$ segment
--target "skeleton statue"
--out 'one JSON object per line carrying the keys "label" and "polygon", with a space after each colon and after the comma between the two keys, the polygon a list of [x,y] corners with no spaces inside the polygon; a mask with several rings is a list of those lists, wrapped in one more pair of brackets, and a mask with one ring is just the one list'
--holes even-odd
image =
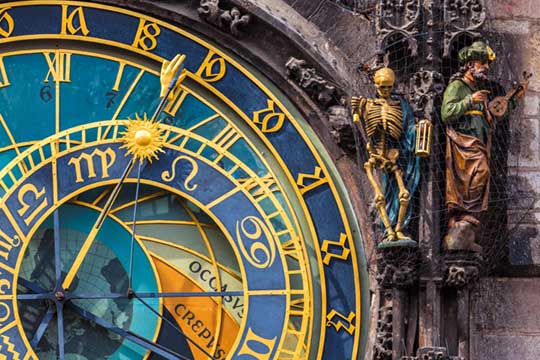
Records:
{"label": "skeleton statue", "polygon": [[[401,245],[406,246],[416,246],[416,242],[403,232],[410,219],[410,209],[409,204],[419,181],[419,158],[415,155],[416,135],[416,122],[411,109],[406,100],[392,94],[395,80],[394,72],[389,68],[383,68],[374,73],[374,81],[377,91],[377,98],[353,97],[351,101],[353,117],[356,125],[367,139],[367,150],[369,157],[368,161],[364,164],[368,179],[375,193],[375,204],[385,230],[385,237],[379,247],[384,247]],[[383,170],[381,187],[375,176],[375,170]]]}

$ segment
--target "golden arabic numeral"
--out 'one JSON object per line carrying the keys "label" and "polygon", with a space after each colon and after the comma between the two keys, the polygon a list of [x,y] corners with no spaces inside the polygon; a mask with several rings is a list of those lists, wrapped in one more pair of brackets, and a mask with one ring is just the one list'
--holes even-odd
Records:
{"label": "golden arabic numeral", "polygon": [[7,11],[11,8],[4,8],[0,9],[0,36],[4,37],[5,38],[9,37],[12,33],[14,29],[14,21],[10,14]]}
{"label": "golden arabic numeral", "polygon": [[273,352],[277,337],[270,339],[264,338],[254,333],[250,326],[244,342],[241,348],[238,353],[238,355],[248,355],[253,357],[259,360],[269,360],[272,353]]}
{"label": "golden arabic numeral", "polygon": [[[247,216],[242,221],[238,221],[236,225],[236,235],[241,252],[248,262],[253,266],[260,269],[264,269],[272,266],[276,256],[276,246],[273,241],[272,234],[262,220],[254,216]],[[246,247],[245,240],[250,239],[249,250]]]}
{"label": "golden arabic numeral", "polygon": [[216,54],[212,51],[210,51],[206,57],[197,71],[196,74],[207,82],[215,82],[221,80],[225,76],[226,72],[226,66],[225,59]]}
{"label": "golden arabic numeral", "polygon": [[154,50],[157,46],[157,38],[160,34],[161,30],[157,24],[153,23],[146,23],[146,19],[140,19],[139,24],[132,46],[147,51]]}
{"label": "golden arabic numeral", "polygon": [[51,75],[54,82],[70,82],[70,75],[71,53],[61,51],[57,51],[54,53],[47,52],[43,53],[48,66],[48,71],[46,76],[43,82],[48,82]]}
{"label": "golden arabic numeral", "polygon": [[0,57],[0,88],[6,87],[10,85],[5,66],[3,59],[3,57]]}
{"label": "golden arabic numeral", "polygon": [[[48,200],[46,196],[46,191],[44,186],[40,191],[34,184],[28,183],[21,187],[18,193],[18,200],[22,207],[17,210],[18,216],[24,217],[24,221],[28,226],[41,211],[48,205]],[[27,203],[25,199],[26,195],[31,195],[35,201],[31,204]],[[32,206],[39,201],[41,202],[26,217],[25,216]],[[43,200],[39,200],[43,198]]]}
{"label": "golden arabic numeral", "polygon": [[267,100],[267,107],[261,110],[253,112],[253,122],[256,124],[261,126],[261,131],[264,133],[269,133],[276,132],[280,130],[284,124],[285,118],[285,114],[275,111],[275,105],[273,100]]}
{"label": "golden arabic numeral", "polygon": [[75,178],[77,183],[84,182],[82,174],[82,167],[83,159],[86,166],[87,174],[88,174],[87,178],[93,178],[97,177],[94,162],[94,158],[97,157],[101,170],[101,178],[105,178],[109,177],[108,169],[114,164],[116,157],[116,153],[110,148],[108,148],[104,151],[97,149],[90,153],[83,153],[77,157],[71,157],[69,161],[68,160],[68,165],[73,165],[75,169]]}
{"label": "golden arabic numeral", "polygon": [[78,7],[70,12],[68,5],[62,5],[62,14],[61,35],[68,35],[68,31],[70,35],[78,35],[79,31],[83,36],[87,36],[90,32],[87,26],[84,14],[84,11],[82,7]]}

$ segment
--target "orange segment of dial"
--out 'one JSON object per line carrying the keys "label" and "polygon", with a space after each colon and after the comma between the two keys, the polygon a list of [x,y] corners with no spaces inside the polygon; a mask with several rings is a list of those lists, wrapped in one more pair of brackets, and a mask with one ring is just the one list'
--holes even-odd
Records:
{"label": "orange segment of dial", "polygon": [[[206,351],[211,352],[214,347],[216,351],[212,355],[217,359],[225,359],[234,344],[240,327],[233,318],[225,311],[219,338],[215,338],[218,311],[223,311],[218,301],[208,297],[184,297],[182,298],[163,298],[163,304],[173,316],[183,332]],[[203,292],[204,290],[193,281],[172,267],[157,258],[153,257],[160,280],[163,292]],[[208,360],[207,356],[194,345],[188,341],[191,350],[195,360]],[[218,344],[215,348],[216,340]]]}

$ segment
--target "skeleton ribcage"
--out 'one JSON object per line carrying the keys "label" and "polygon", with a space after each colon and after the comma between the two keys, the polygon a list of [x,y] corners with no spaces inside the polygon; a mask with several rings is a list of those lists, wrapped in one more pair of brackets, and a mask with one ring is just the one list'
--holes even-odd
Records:
{"label": "skeleton ribcage", "polygon": [[402,111],[399,103],[395,104],[389,104],[386,100],[379,99],[370,101],[366,104],[366,112],[364,117],[365,125],[365,129],[368,137],[372,140],[389,137],[397,141],[400,139],[402,132]]}

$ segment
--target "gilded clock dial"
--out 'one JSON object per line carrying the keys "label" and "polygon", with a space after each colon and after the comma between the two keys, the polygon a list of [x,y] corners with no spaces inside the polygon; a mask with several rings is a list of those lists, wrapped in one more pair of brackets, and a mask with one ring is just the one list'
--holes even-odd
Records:
{"label": "gilded clock dial", "polygon": [[[360,311],[365,302],[361,250],[352,212],[338,176],[319,147],[306,134],[307,125],[291,104],[260,73],[182,28],[136,12],[95,3],[40,0],[0,4],[0,310],[0,354],[8,358],[167,359],[311,359],[353,358],[358,357],[365,324]],[[156,119],[152,116],[161,99],[160,67],[181,51],[185,56],[182,81],[172,87]]]}

